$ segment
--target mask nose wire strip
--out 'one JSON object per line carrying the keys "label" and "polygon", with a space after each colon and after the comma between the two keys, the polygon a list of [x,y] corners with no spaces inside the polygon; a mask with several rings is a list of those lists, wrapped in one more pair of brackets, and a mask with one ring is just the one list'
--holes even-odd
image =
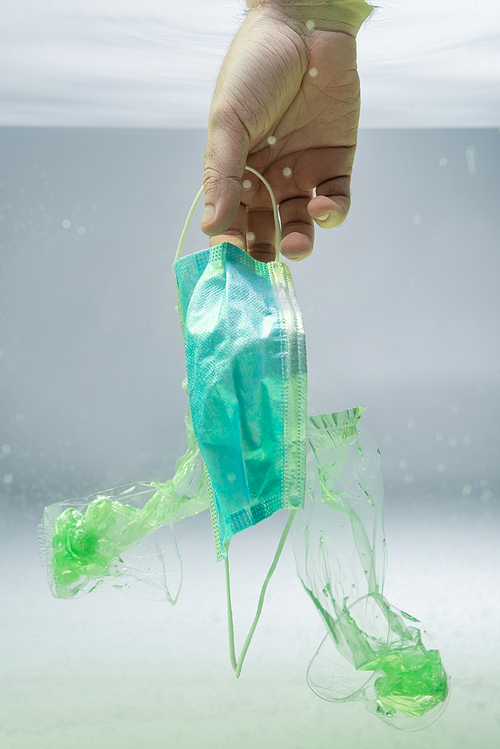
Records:
{"label": "mask nose wire strip", "polygon": [[[247,166],[244,168],[256,175],[263,183],[269,192],[272,203],[276,234],[275,235],[275,261],[279,261],[281,239],[282,235],[277,204],[273,191],[269,183],[261,174],[251,167]],[[195,211],[199,201],[204,192],[204,187],[201,187],[197,194],[193,203],[188,213],[183,230],[180,237],[175,257],[174,262],[178,260],[182,252],[187,234]]]}

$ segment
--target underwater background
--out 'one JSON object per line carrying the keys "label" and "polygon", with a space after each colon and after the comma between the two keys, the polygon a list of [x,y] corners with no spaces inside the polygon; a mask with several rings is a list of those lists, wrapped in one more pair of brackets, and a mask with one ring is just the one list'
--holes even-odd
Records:
{"label": "underwater background", "polygon": [[[445,84],[426,99],[425,75],[407,103],[368,83],[352,183],[352,208],[346,223],[337,230],[318,231],[312,257],[290,266],[305,322],[308,357],[309,414],[365,406],[362,422],[381,449],[385,484],[385,522],[388,558],[385,592],[389,601],[422,620],[452,679],[448,709],[436,723],[418,734],[395,731],[368,713],[361,702],[333,704],[318,699],[306,686],[305,670],[324,634],[324,626],[299,584],[289,543],[270,585],[263,614],[239,681],[229,666],[223,567],[217,564],[208,512],[177,524],[177,538],[184,565],[183,589],[175,608],[114,589],[70,601],[52,599],[38,555],[37,526],[45,505],[131,482],[169,479],[185,446],[184,352],[171,265],[185,216],[201,183],[206,131],[203,124],[206,88],[198,101],[176,100],[175,109],[189,121],[134,119],[137,97],[128,110],[119,105],[122,88],[115,82],[116,100],[91,77],[85,82],[114,106],[112,114],[70,105],[83,97],[75,71],[60,70],[71,89],[46,89],[36,111],[23,108],[35,95],[8,71],[0,81],[5,106],[0,134],[0,746],[4,749],[57,749],[90,744],[96,749],[199,749],[319,749],[325,747],[404,749],[496,749],[500,732],[500,678],[498,541],[500,537],[500,211],[500,118],[489,87],[495,77],[494,56],[489,73],[469,86]],[[231,553],[236,640],[240,648],[284,523],[283,512],[234,538]],[[186,241],[186,253],[207,247],[207,238],[198,230],[201,208]],[[65,19],[74,20],[79,4],[51,2],[43,7]],[[210,52],[217,61],[240,4],[232,2],[228,24]],[[463,42],[473,58],[492,44],[493,35]],[[387,35],[398,19],[389,7],[375,34]],[[392,53],[385,48],[378,79],[383,80]],[[22,27],[36,31],[36,16]],[[453,113],[439,122],[439,108]],[[468,110],[466,92],[476,97]],[[426,115],[424,101],[434,102]]]}
{"label": "underwater background", "polygon": [[[97,747],[255,747],[321,747],[339,742],[348,747],[495,747],[499,729],[500,657],[498,640],[499,434],[499,216],[500,132],[491,130],[361,130],[353,184],[353,204],[348,221],[339,230],[318,232],[313,256],[290,267],[305,320],[308,352],[310,414],[366,406],[362,421],[382,451],[386,496],[385,519],[388,561],[385,592],[390,602],[422,619],[451,676],[451,700],[442,718],[419,734],[403,734],[382,724],[359,703],[335,705],[320,701],[306,686],[305,669],[323,635],[323,625],[300,586],[288,545],[270,586],[264,612],[240,679],[235,679],[228,661],[223,568],[217,564],[208,512],[177,524],[178,544],[186,568],[182,592],[175,608],[113,590],[70,601],[52,599],[38,556],[36,527],[45,505],[138,480],[168,480],[185,445],[184,353],[171,266],[185,211],[200,183],[205,131],[6,128],[0,131],[2,153],[1,392],[2,403],[0,544],[2,661],[0,671],[2,747],[52,749],[90,741]],[[236,636],[240,646],[285,519],[280,514],[234,538],[231,550]],[[186,252],[206,247],[206,238],[193,226]],[[468,167],[473,146],[476,172]]]}

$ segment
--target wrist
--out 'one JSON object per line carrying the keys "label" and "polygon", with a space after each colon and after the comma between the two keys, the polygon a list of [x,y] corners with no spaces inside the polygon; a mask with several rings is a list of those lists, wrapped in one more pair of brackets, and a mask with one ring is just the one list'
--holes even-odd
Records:
{"label": "wrist", "polygon": [[372,12],[373,7],[363,0],[246,0],[247,7],[251,9],[266,8],[270,10],[276,10],[282,13],[305,28],[333,31],[341,31],[355,37],[363,23]]}

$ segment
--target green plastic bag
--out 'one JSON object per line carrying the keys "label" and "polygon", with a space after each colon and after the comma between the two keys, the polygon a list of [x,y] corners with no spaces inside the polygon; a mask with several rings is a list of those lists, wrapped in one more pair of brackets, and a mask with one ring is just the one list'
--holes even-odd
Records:
{"label": "green plastic bag", "polygon": [[359,422],[363,409],[357,408],[336,413],[308,417],[308,439],[311,449],[308,458],[308,495],[304,511],[297,514],[292,533],[293,545],[299,579],[324,622],[327,633],[308,667],[307,680],[310,688],[323,699],[334,702],[365,700],[368,710],[395,727],[407,730],[418,730],[434,722],[444,710],[449,692],[449,682],[438,651],[434,648],[418,620],[390,605],[383,594],[386,563],[386,547],[383,528],[383,485],[380,451]]}

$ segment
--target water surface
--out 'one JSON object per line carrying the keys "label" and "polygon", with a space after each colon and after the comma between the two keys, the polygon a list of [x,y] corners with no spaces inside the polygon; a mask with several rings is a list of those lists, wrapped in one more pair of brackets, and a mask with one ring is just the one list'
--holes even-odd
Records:
{"label": "water surface", "polygon": [[[46,0],[20,0],[5,5],[0,32],[0,125],[113,127],[205,127],[216,74],[227,48],[242,19],[245,5],[242,0],[187,0],[179,4],[162,0],[105,0]],[[358,36],[359,59],[363,96],[361,127],[500,127],[500,47],[499,42],[500,6],[496,0],[382,0]]]}

